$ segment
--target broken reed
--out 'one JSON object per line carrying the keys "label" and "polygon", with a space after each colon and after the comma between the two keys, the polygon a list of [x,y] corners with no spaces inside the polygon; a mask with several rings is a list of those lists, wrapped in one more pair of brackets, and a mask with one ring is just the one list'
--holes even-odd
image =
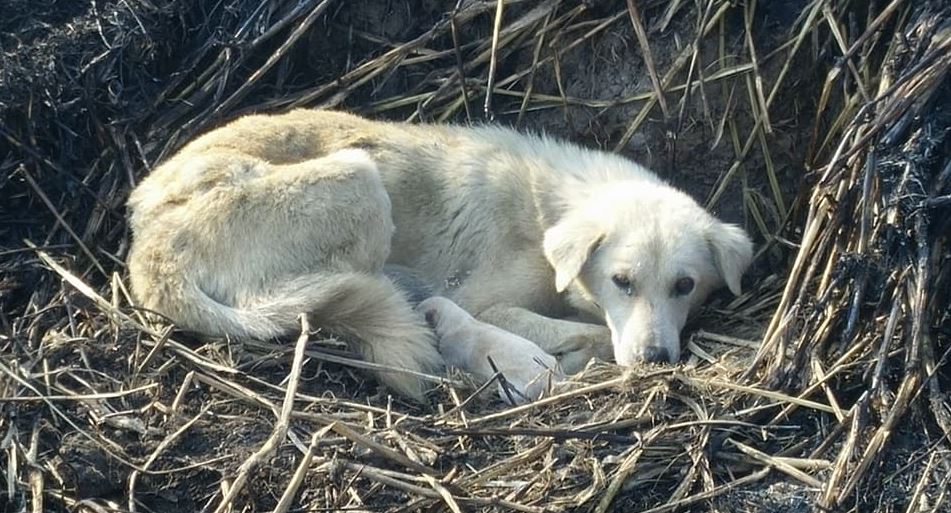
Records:
{"label": "broken reed", "polygon": [[[781,299],[748,377],[760,369],[770,386],[822,394],[835,407],[838,426],[809,457],[830,454],[836,441],[841,441],[832,471],[823,485],[818,506],[832,509],[844,506],[883,455],[900,422],[907,422],[913,402],[926,399],[931,416],[946,437],[951,436],[951,410],[934,375],[951,348],[933,329],[948,318],[948,295],[937,284],[949,281],[948,233],[951,217],[945,198],[951,190],[951,163],[946,128],[947,86],[945,82],[951,62],[951,29],[948,25],[948,8],[935,2],[900,8],[893,1],[849,48],[839,42],[845,58],[827,74],[814,131],[818,155],[829,155],[809,193],[808,212],[801,233],[801,242]],[[822,117],[835,88],[845,86],[840,111],[827,118]],[[892,16],[910,18],[890,35],[877,32]],[[840,391],[845,386],[863,385],[857,398],[844,400]],[[842,129],[822,137],[825,125]],[[777,422],[790,412],[785,410],[771,422]],[[920,488],[910,502],[919,500]]]}

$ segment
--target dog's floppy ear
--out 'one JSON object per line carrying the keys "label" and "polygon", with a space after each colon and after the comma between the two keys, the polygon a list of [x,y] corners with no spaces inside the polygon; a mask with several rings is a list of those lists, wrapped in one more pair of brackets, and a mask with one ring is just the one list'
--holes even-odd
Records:
{"label": "dog's floppy ear", "polygon": [[741,279],[742,275],[752,261],[753,247],[751,240],[743,229],[735,225],[715,221],[707,233],[707,239],[711,249],[715,267],[731,292],[737,296],[741,294]]}
{"label": "dog's floppy ear", "polygon": [[547,230],[544,235],[543,248],[545,256],[555,271],[555,283],[557,292],[563,292],[573,280],[577,277],[585,263],[604,237],[603,230],[593,222],[580,220],[570,221],[560,222]]}

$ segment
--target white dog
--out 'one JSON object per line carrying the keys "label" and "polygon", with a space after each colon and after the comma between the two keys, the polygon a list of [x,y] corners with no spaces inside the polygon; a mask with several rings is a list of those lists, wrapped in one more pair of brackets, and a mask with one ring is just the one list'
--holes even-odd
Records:
{"label": "white dog", "polygon": [[[503,128],[382,123],[339,112],[297,110],[284,114],[247,116],[201,136],[156,169],[130,194],[129,205],[133,240],[128,260],[132,291],[142,306],[168,316],[183,328],[214,336],[274,338],[295,332],[299,313],[308,313],[318,325],[349,338],[368,360],[413,370],[432,371],[443,365],[431,331],[382,269],[385,262],[413,268],[435,293],[450,298],[477,318],[525,338],[558,357],[565,372],[574,372],[591,357],[613,358],[622,365],[639,360],[676,362],[680,355],[679,333],[689,313],[711,290],[725,283],[735,294],[751,257],[752,245],[743,229],[717,221],[687,196],[638,165],[619,156]],[[380,379],[404,394],[419,397],[424,389],[412,374],[383,372]]]}
{"label": "white dog", "polygon": [[[498,371],[513,389],[511,400],[518,404],[537,399],[543,396],[552,384],[563,379],[557,360],[531,341],[497,327],[478,321],[450,300],[443,297],[435,296],[422,301],[417,307],[438,336],[438,349],[446,364],[470,373],[483,382],[493,378]],[[497,386],[500,398],[507,401],[511,397],[500,382]]]}

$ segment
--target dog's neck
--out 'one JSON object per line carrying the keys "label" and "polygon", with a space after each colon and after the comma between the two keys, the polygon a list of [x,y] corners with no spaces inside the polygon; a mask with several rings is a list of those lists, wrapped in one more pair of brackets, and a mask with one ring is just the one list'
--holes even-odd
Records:
{"label": "dog's neck", "polygon": [[529,189],[539,228],[544,232],[558,222],[568,210],[578,207],[608,189],[605,185],[622,181],[663,182],[657,176],[634,162],[613,153],[589,149],[544,135],[534,134],[521,134],[508,128],[493,126],[483,126],[476,129],[467,129],[466,138],[477,137],[481,131],[488,146],[475,145],[478,151],[485,152],[487,147],[499,158],[505,160],[505,167],[529,182]]}
{"label": "dog's neck", "polygon": [[558,151],[544,151],[546,146],[555,147],[553,141],[541,138],[535,140],[535,152],[525,157],[532,159],[526,167],[531,175],[531,190],[539,224],[543,231],[555,225],[567,211],[581,206],[592,201],[598,201],[598,197],[611,190],[610,184],[625,181],[662,182],[657,176],[633,162],[613,154],[562,144],[557,146]]}

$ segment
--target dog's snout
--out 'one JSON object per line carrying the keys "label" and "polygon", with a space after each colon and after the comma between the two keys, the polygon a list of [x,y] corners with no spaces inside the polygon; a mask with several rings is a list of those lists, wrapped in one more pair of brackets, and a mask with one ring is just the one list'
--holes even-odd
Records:
{"label": "dog's snout", "polygon": [[656,346],[647,346],[644,351],[644,360],[648,362],[657,363],[665,363],[669,362],[670,358],[669,352],[667,348]]}

